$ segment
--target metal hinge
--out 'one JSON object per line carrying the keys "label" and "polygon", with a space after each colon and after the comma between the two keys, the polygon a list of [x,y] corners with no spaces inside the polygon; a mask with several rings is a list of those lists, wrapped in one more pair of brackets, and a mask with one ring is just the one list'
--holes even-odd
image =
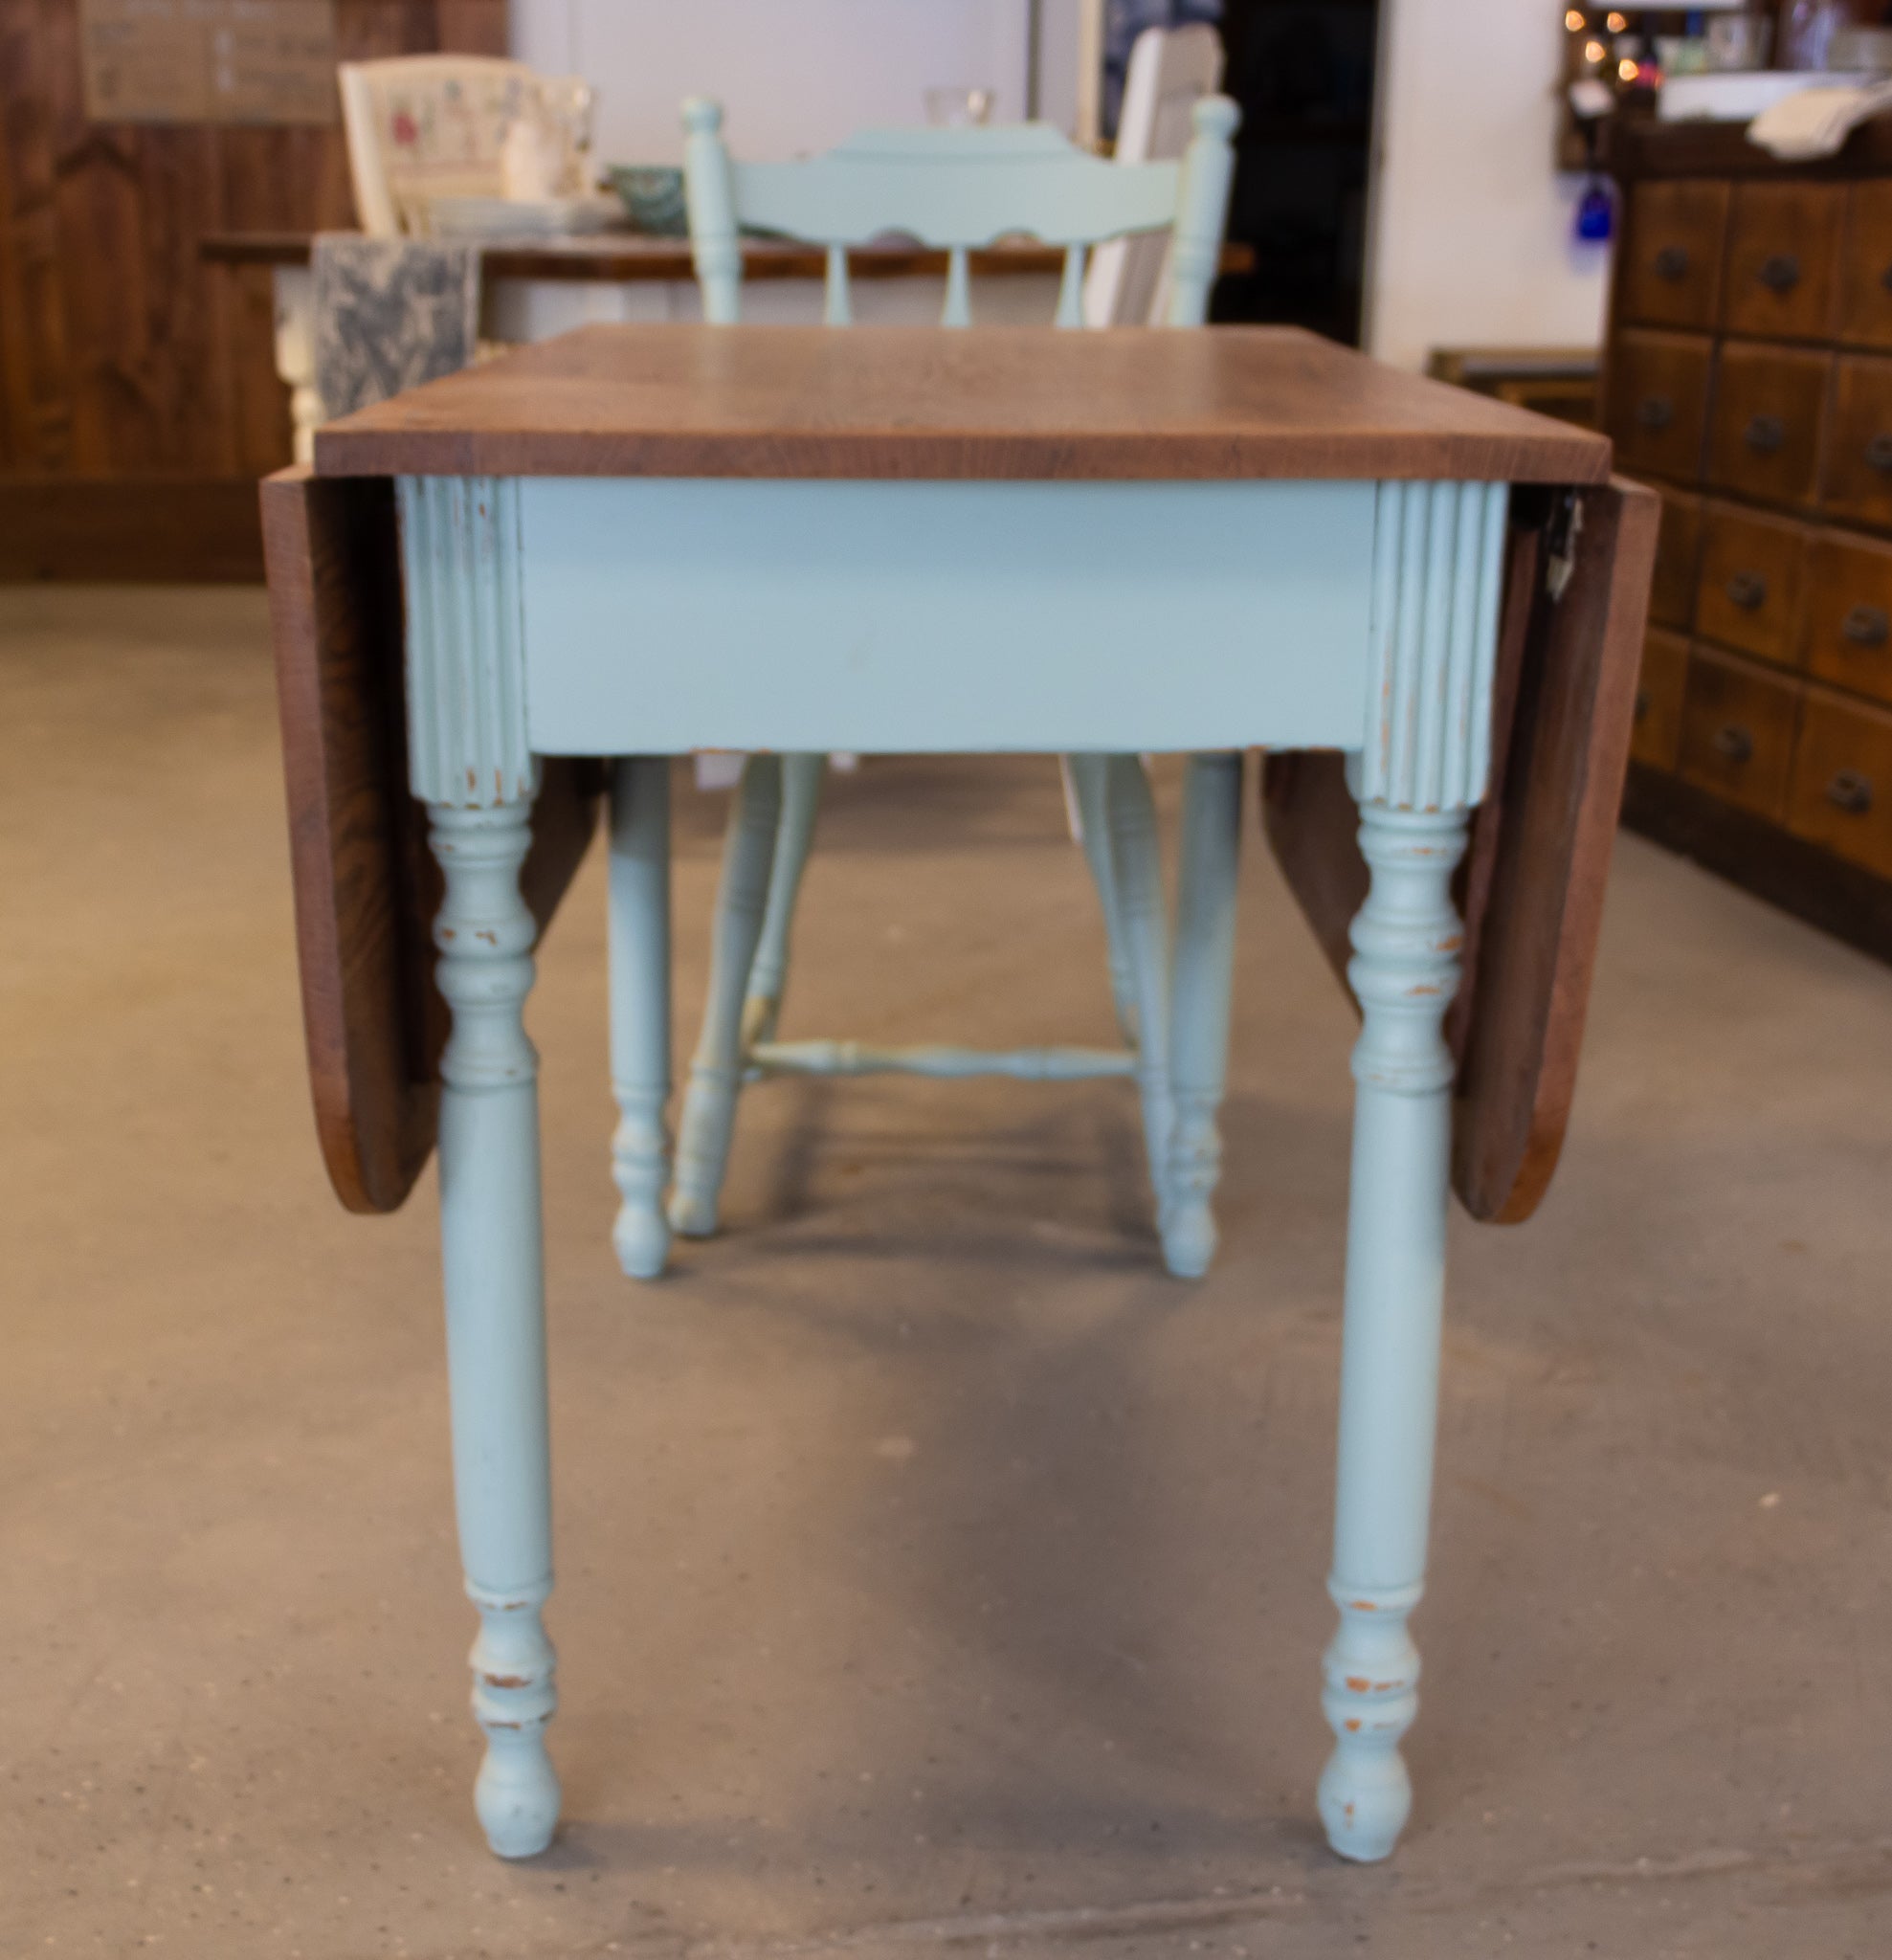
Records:
{"label": "metal hinge", "polygon": [[1555,496],[1547,531],[1546,591],[1553,604],[1560,601],[1574,571],[1576,544],[1583,523],[1583,501],[1574,490],[1566,490]]}

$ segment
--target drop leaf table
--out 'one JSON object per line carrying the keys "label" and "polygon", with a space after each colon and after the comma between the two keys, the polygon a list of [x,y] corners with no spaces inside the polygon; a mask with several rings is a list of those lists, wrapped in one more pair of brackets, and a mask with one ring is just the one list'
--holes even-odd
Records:
{"label": "drop leaf table", "polygon": [[[1625,757],[1654,546],[1654,497],[1612,477],[1604,439],[1281,329],[1046,336],[1041,331],[594,326],[403,395],[319,431],[313,463],[264,485],[310,1067],[323,1154],[344,1203],[369,1213],[398,1206],[437,1143],[456,1503],[467,1587],[479,1616],[472,1700],[488,1743],[475,1801],[494,1851],[525,1857],[551,1841],[560,1797],[545,1737],[555,1704],[553,1653],[541,1619],[552,1580],[535,1053],[523,1025],[536,940],[594,831],[604,765],[659,786],[665,758],[696,749],[1239,754],[1263,748],[1266,831],[1301,903],[1360,1008],[1343,1351],[1338,1499],[1324,1707],[1337,1739],[1318,1796],[1334,1849],[1362,1860],[1389,1854],[1412,1804],[1398,1742],[1415,1715],[1418,1657],[1407,1628],[1424,1578],[1450,1189],[1480,1219],[1526,1216],[1551,1175],[1567,1116]],[[667,838],[661,795],[631,791],[612,862],[642,891],[639,1019],[668,1070]],[[1213,774],[1230,840],[1180,904],[1225,965],[1239,766]],[[1179,943],[1174,995],[1226,1013],[1213,958],[1187,970]],[[1214,1080],[1183,1115],[1213,1174]]]}

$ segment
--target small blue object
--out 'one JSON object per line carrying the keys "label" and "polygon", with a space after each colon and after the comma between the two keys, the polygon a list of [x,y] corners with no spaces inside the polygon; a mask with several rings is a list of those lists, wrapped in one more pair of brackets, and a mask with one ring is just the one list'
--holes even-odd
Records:
{"label": "small blue object", "polygon": [[1582,195],[1576,210],[1574,230],[1577,240],[1588,242],[1606,242],[1612,237],[1614,227],[1614,200],[1608,186],[1599,180],[1592,180]]}

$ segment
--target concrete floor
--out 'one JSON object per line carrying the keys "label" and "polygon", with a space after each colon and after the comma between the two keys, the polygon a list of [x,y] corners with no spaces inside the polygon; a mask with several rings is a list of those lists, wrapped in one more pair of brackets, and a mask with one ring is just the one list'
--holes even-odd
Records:
{"label": "concrete floor", "polygon": [[[1416,1623],[1427,1669],[1412,1830],[1391,1866],[1343,1867],[1313,1824],[1347,1116],[1349,1015],[1258,847],[1247,853],[1220,1264],[1195,1287],[1158,1270],[1125,1086],[771,1084],[745,1107],[723,1238],[688,1249],[661,1286],[631,1287],[611,1258],[601,876],[594,858],[551,938],[530,1016],[543,1051],[564,1705],[553,1734],[569,1820],[550,1856],[512,1868],[484,1854],[471,1811],[465,1607],[452,1540],[431,1186],[390,1220],[346,1217],[323,1185],[305,1102],[264,607],[253,591],[0,591],[0,1185],[9,1198],[0,1428],[2,1953],[384,1956],[1049,1954],[1085,1944],[1115,1956],[1880,1955],[1892,1951],[1892,982],[1884,970],[1633,838],[1620,845],[1577,1125],[1547,1209],[1520,1232],[1456,1225],[1433,1587]],[[806,900],[791,1029],[986,1038],[1108,1038],[1098,927],[1048,765],[883,764],[836,786]],[[679,788],[680,997],[693,1035],[720,803]]]}

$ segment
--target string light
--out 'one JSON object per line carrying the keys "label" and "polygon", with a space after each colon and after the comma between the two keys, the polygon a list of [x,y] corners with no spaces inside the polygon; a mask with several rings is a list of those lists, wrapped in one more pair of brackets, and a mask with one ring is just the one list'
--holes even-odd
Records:
{"label": "string light", "polygon": [[1624,32],[1627,26],[1626,16],[1620,11],[1613,11],[1607,15],[1606,25],[1610,32],[1618,33]]}
{"label": "string light", "polygon": [[1618,72],[1620,79],[1626,82],[1634,80],[1639,72],[1637,62],[1631,58],[1625,58],[1619,63]]}
{"label": "string light", "polygon": [[1568,31],[1573,33],[1582,32],[1588,23],[1585,15],[1580,10],[1572,9],[1567,11],[1565,18],[1565,25]]}
{"label": "string light", "polygon": [[1603,43],[1593,39],[1586,45],[1584,52],[1585,60],[1593,65],[1601,64],[1606,58],[1607,51]]}

